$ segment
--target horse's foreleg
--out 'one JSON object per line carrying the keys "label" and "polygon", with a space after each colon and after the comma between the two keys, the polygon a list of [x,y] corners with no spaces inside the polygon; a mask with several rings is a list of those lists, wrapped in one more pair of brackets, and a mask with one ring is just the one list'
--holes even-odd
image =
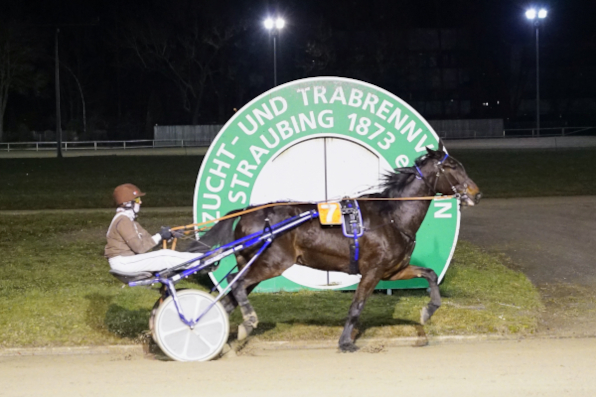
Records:
{"label": "horse's foreleg", "polygon": [[422,309],[421,314],[421,324],[425,324],[432,316],[441,305],[441,298],[439,289],[438,284],[438,277],[434,270],[426,268],[418,268],[423,270],[422,277],[426,279],[429,284],[430,290],[430,297],[431,299],[427,306]]}
{"label": "horse's foreleg", "polygon": [[345,324],[344,328],[339,340],[339,347],[342,352],[353,352],[358,350],[354,343],[354,338],[352,338],[352,333],[364,306],[366,300],[370,295],[381,278],[371,274],[368,274],[362,278],[356,291],[348,313],[348,317]]}
{"label": "horse's foreleg", "polygon": [[430,297],[431,299],[427,306],[422,309],[420,323],[425,324],[432,316],[441,305],[441,299],[438,284],[438,277],[434,270],[427,268],[410,265],[391,278],[391,280],[405,280],[415,278],[425,278],[429,284],[430,292]]}

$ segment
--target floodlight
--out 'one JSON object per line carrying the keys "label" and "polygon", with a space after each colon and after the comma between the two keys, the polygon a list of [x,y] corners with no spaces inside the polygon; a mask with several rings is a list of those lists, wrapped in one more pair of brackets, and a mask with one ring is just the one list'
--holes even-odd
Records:
{"label": "floodlight", "polygon": [[264,24],[265,28],[269,30],[273,29],[274,25],[274,23],[273,19],[269,18],[267,18],[264,22]]}
{"label": "floodlight", "polygon": [[275,26],[278,30],[283,28],[285,25],[285,20],[284,20],[281,18],[277,18],[275,22]]}
{"label": "floodlight", "polygon": [[[539,85],[540,87],[539,70],[539,36],[540,38],[539,31],[542,24],[540,20],[546,18],[548,11],[544,8],[540,8],[537,12],[537,8],[529,8],[525,13],[526,18],[531,21],[534,28],[535,28],[536,48],[536,116],[536,132],[539,137],[540,133],[540,92]],[[534,132],[531,134],[534,135]]]}
{"label": "floodlight", "polygon": [[535,9],[528,9],[525,14],[527,19],[528,19],[532,20],[536,18],[537,13]]}

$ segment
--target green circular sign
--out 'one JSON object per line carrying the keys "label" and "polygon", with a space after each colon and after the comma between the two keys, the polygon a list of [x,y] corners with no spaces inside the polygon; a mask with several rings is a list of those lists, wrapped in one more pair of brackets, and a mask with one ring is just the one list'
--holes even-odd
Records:
{"label": "green circular sign", "polygon": [[[426,120],[400,98],[376,86],[356,80],[336,77],[317,77],[294,81],[274,88],[256,98],[241,109],[224,125],[207,152],[198,175],[194,198],[194,216],[197,223],[219,218],[232,210],[272,201],[331,201],[375,190],[384,173],[394,168],[413,165],[415,159],[426,153],[426,147],[437,149],[438,137]],[[433,268],[442,281],[454,251],[459,230],[460,214],[457,200],[451,199],[432,202],[417,236],[417,244],[411,260],[411,264]],[[355,289],[360,276],[320,271],[295,265],[279,277],[259,283],[256,292],[307,289]],[[386,289],[427,287],[426,280],[415,279],[404,281],[380,282],[377,288]],[[235,258],[229,257],[222,261],[218,269],[211,274],[212,279],[219,280],[235,265]]]}

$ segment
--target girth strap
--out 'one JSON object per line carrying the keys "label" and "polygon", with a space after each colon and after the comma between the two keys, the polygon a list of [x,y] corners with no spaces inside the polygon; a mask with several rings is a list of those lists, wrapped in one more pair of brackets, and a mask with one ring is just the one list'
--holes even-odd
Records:
{"label": "girth strap", "polygon": [[359,246],[358,239],[359,238],[355,237],[350,241],[350,257],[349,274],[359,274],[359,266],[358,262],[359,258]]}
{"label": "girth strap", "polygon": [[343,200],[341,203],[342,216],[344,217],[342,227],[344,236],[350,238],[350,257],[349,274],[359,274],[359,245],[358,238],[363,235],[364,229],[360,209],[357,200]]}

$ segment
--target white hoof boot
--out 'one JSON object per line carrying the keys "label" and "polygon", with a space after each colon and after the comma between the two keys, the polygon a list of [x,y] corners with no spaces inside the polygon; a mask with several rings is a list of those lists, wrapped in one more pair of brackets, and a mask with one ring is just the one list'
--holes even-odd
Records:
{"label": "white hoof boot", "polygon": [[238,334],[237,339],[240,341],[244,340],[247,338],[249,334],[244,324],[240,324],[238,327]]}
{"label": "white hoof boot", "polygon": [[427,307],[424,307],[421,311],[420,323],[423,325],[427,322],[430,317]]}

